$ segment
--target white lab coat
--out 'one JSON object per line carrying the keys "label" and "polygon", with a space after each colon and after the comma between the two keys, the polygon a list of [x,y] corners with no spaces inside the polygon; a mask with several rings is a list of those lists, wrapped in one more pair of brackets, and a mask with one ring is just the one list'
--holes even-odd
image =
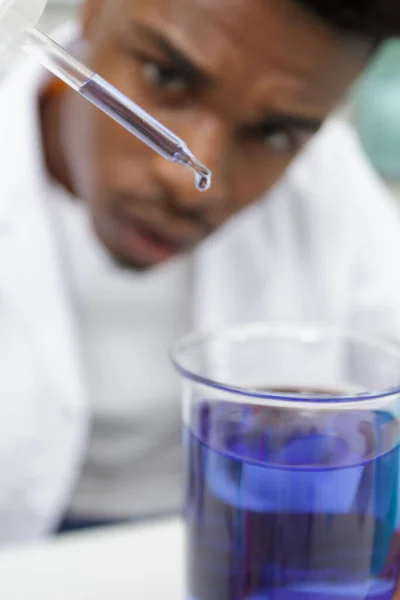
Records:
{"label": "white lab coat", "polygon": [[[0,87],[0,543],[39,538],[51,532],[67,508],[75,481],[84,457],[90,416],[79,359],[79,333],[76,329],[67,274],[63,267],[63,254],[49,207],[48,184],[42,162],[36,105],[40,70],[29,62],[11,72]],[[351,131],[343,124],[332,120],[293,165],[283,181],[266,199],[239,215],[198,249],[195,259],[194,327],[207,328],[229,323],[262,319],[308,320],[373,327],[400,339],[400,224],[397,209],[366,162]]]}

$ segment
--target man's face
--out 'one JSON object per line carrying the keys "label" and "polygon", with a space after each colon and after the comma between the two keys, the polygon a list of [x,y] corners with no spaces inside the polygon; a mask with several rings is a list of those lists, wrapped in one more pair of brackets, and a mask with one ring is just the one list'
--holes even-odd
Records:
{"label": "man's face", "polygon": [[88,61],[93,68],[187,142],[194,154],[213,171],[213,186],[205,193],[196,190],[192,173],[184,167],[166,161],[99,111],[72,93],[67,96],[63,105],[62,138],[66,162],[74,192],[88,203],[99,239],[117,260],[134,267],[145,268],[156,264],[196,244],[237,212],[261,196],[278,178],[298,151],[319,127],[334,103],[365,62],[369,50],[367,42],[346,39],[332,31],[290,0],[88,0],[84,16],[84,32],[88,47]]}

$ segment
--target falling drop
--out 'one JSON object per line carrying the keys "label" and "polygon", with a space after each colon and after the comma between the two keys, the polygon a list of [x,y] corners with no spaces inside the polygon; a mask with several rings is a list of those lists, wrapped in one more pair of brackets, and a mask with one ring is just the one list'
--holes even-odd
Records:
{"label": "falling drop", "polygon": [[202,173],[196,172],[195,176],[196,186],[199,191],[205,191],[209,189],[211,185],[211,174],[210,172],[206,173]]}
{"label": "falling drop", "polygon": [[180,152],[174,154],[173,159],[174,162],[185,165],[194,171],[195,175],[195,182],[196,188],[200,191],[207,191],[211,186],[212,172],[191,153],[186,146],[183,146]]}

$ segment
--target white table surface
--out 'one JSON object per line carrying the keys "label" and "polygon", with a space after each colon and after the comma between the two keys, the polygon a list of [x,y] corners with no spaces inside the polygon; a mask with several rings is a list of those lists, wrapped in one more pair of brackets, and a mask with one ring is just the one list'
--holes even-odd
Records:
{"label": "white table surface", "polygon": [[180,522],[171,520],[160,524],[103,530],[97,533],[64,535],[46,543],[15,548],[0,552],[0,599],[8,600],[183,600],[183,543],[182,526]]}

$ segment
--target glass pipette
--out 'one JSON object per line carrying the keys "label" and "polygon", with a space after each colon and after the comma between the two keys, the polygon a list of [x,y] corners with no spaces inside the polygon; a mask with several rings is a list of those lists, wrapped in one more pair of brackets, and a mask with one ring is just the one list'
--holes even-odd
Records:
{"label": "glass pipette", "polygon": [[63,81],[159,154],[168,160],[190,167],[195,172],[197,188],[203,192],[211,186],[211,171],[195,157],[184,142],[135,103],[98,75],[73,57],[50,38],[34,27],[25,32],[25,37],[22,48]]}

